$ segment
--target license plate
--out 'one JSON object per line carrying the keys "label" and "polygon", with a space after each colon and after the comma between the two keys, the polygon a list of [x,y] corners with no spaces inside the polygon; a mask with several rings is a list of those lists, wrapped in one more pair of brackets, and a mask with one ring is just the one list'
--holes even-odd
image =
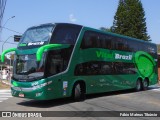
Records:
{"label": "license plate", "polygon": [[19,96],[20,97],[24,97],[24,94],[20,93]]}

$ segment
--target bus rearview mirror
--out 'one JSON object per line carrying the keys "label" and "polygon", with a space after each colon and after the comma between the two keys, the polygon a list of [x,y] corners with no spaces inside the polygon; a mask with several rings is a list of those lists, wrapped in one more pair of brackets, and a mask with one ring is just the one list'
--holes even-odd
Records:
{"label": "bus rearview mirror", "polygon": [[20,35],[14,35],[14,42],[19,42],[22,36]]}

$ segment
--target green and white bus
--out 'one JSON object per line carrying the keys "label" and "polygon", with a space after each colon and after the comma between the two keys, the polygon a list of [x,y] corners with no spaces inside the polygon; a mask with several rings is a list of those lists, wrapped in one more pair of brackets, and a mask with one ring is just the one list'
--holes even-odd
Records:
{"label": "green and white bus", "polygon": [[68,97],[72,97],[76,100],[80,100],[84,99],[86,94],[103,93],[101,92],[115,91],[135,88],[136,91],[145,90],[147,89],[149,85],[153,85],[158,82],[157,61],[157,48],[155,44],[141,40],[107,32],[79,25],[66,23],[57,23],[53,24],[44,24],[27,29],[21,38],[17,48],[12,48],[7,50],[3,52],[1,57],[1,61],[4,62],[4,57],[8,52],[15,51],[15,55],[13,76],[11,82],[11,89],[13,97],[19,97],[40,100],[45,100],[61,98]]}

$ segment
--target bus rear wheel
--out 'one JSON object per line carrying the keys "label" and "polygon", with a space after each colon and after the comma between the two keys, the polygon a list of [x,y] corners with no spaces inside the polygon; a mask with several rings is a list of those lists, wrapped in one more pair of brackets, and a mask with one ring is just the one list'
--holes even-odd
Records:
{"label": "bus rear wheel", "polygon": [[142,83],[140,79],[138,79],[136,83],[136,85],[135,89],[137,92],[141,90],[142,88]]}
{"label": "bus rear wheel", "polygon": [[82,84],[78,83],[77,82],[74,86],[72,93],[73,100],[76,101],[80,101],[85,100],[85,93],[83,89]]}
{"label": "bus rear wheel", "polygon": [[142,86],[143,90],[147,90],[148,88],[148,80],[146,79],[145,78],[142,84]]}

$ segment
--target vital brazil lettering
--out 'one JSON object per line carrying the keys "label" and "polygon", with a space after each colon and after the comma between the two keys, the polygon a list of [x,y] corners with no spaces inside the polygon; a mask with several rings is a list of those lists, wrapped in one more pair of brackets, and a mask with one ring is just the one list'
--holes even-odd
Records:
{"label": "vital brazil lettering", "polygon": [[114,52],[116,53],[112,52],[105,51],[107,52],[103,51],[96,51],[96,55],[98,58],[109,59],[123,60],[131,61],[133,57],[133,55],[131,54],[123,55],[125,54],[118,53]]}

